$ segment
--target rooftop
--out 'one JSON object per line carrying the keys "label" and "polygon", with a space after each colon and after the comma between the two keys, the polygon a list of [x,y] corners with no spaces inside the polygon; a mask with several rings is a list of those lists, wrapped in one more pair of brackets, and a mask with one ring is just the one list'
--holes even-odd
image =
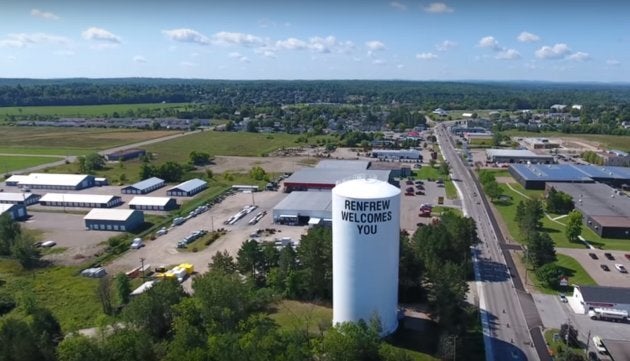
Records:
{"label": "rooftop", "polygon": [[533,152],[529,150],[523,149],[524,150],[516,149],[487,149],[486,154],[490,157],[496,157],[494,156],[503,157],[512,157],[519,158],[517,157],[530,158],[549,158],[553,156],[548,155],[540,155]]}
{"label": "rooftop", "polygon": [[135,196],[129,203],[130,207],[132,205],[139,205],[160,206],[164,206],[173,198],[169,197],[153,197]]}
{"label": "rooftop", "polygon": [[560,164],[513,164],[509,167],[518,173],[527,180],[535,180],[551,182],[556,181],[560,182],[565,181],[572,181],[589,182],[593,181],[593,177],[603,179],[627,180],[630,183],[630,168],[618,167],[607,167],[588,165]]}
{"label": "rooftop", "polygon": [[88,177],[88,175],[66,174],[40,173],[32,173],[27,176],[19,180],[19,184],[32,185],[46,185],[69,186],[77,186]]}
{"label": "rooftop", "polygon": [[16,205],[12,204],[0,204],[0,215],[7,211]]}
{"label": "rooftop", "polygon": [[579,289],[585,302],[592,303],[602,303],[625,304],[630,300],[630,288],[618,287],[592,286],[578,286]]}
{"label": "rooftop", "polygon": [[84,218],[84,220],[105,220],[120,221],[124,221],[131,217],[134,212],[140,212],[135,210],[99,208],[95,208],[90,211]]}
{"label": "rooftop", "polygon": [[317,164],[316,168],[325,169],[345,169],[360,170],[364,170],[368,168],[370,164],[370,161],[356,160],[322,160]]}
{"label": "rooftop", "polygon": [[149,188],[156,185],[164,182],[165,181],[161,179],[156,177],[152,177],[138,182],[128,187],[131,187],[142,190],[143,189]]}
{"label": "rooftop", "polygon": [[603,339],[602,341],[612,360],[617,361],[630,360],[630,341],[624,340],[617,340]]}
{"label": "rooftop", "polygon": [[169,189],[170,190],[174,190],[176,189],[184,191],[191,191],[201,186],[203,186],[207,184],[208,183],[200,179],[195,178],[184,182],[180,184]]}
{"label": "rooftop", "polygon": [[27,192],[0,192],[0,201],[20,202],[30,198],[37,195]]}
{"label": "rooftop", "polygon": [[321,211],[328,211],[332,212],[332,193],[327,191],[316,192],[300,191],[294,191],[286,197],[274,207],[274,210],[280,210],[284,211],[288,210]]}
{"label": "rooftop", "polygon": [[62,202],[69,203],[67,202],[82,203],[106,203],[110,202],[113,198],[119,198],[118,196],[108,195],[85,194],[77,193],[48,193],[40,198],[40,202]]}
{"label": "rooftop", "polygon": [[297,171],[284,181],[286,184],[297,183],[320,184],[336,184],[340,181],[354,177],[363,176],[373,177],[386,182],[389,181],[391,171],[387,170],[363,170],[341,169],[311,168],[305,168]]}
{"label": "rooftop", "polygon": [[575,205],[581,212],[590,216],[600,216],[609,218],[600,218],[604,221],[614,221],[610,218],[619,216],[630,217],[630,198],[624,195],[617,194],[614,188],[604,184],[598,183],[548,183],[548,186],[554,187],[557,191],[561,191],[570,195],[573,197]]}

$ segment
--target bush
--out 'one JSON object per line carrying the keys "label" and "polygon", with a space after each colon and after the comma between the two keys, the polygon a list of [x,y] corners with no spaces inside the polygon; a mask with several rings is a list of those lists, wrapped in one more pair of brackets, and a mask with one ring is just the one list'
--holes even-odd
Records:
{"label": "bush", "polygon": [[0,292],[0,316],[1,316],[8,313],[16,307],[16,302],[14,298],[9,294],[4,292]]}

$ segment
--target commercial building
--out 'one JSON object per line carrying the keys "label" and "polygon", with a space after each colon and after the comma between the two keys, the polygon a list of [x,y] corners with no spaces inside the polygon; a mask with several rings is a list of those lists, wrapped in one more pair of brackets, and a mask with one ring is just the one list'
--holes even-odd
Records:
{"label": "commercial building", "polygon": [[480,126],[465,126],[457,125],[459,126],[454,126],[450,127],[450,131],[454,134],[456,135],[460,135],[460,136],[466,133],[485,133],[489,130],[485,128]]}
{"label": "commercial building", "polygon": [[132,209],[145,210],[167,211],[178,208],[177,207],[176,199],[169,197],[155,197],[135,196],[129,203],[129,207]]}
{"label": "commercial building", "polygon": [[384,160],[407,160],[422,161],[422,155],[420,151],[415,149],[403,149],[399,150],[385,149],[374,149],[371,153],[372,157],[377,158]]}
{"label": "commercial building", "polygon": [[502,163],[533,163],[550,164],[555,163],[554,157],[550,155],[539,155],[528,150],[508,149],[487,149],[486,152],[487,159],[489,162]]}
{"label": "commercial building", "polygon": [[630,184],[630,168],[620,167],[606,167],[590,165],[558,164],[511,164],[508,170],[511,175],[522,185],[527,189],[545,189],[545,182],[582,183],[592,183],[596,181],[616,187],[621,187]]}
{"label": "commercial building", "polygon": [[41,196],[33,193],[27,192],[0,192],[0,204],[21,204],[26,206],[34,204],[38,202]]}
{"label": "commercial building", "polygon": [[468,143],[473,144],[488,144],[488,145],[492,144],[494,136],[493,133],[489,132],[484,132],[486,133],[464,133],[464,137]]}
{"label": "commercial building", "polygon": [[626,340],[622,340],[602,339],[602,342],[606,350],[611,361],[625,361],[630,360],[630,341]]}
{"label": "commercial building", "polygon": [[14,220],[25,220],[28,216],[25,205],[20,204],[0,204],[0,216],[6,213]]}
{"label": "commercial building", "polygon": [[274,223],[295,225],[304,224],[313,224],[330,223],[332,218],[332,194],[328,191],[317,192],[295,191],[288,195],[273,208],[273,219]]}
{"label": "commercial building", "polygon": [[28,177],[28,175],[13,175],[11,176],[5,180],[5,185],[8,186],[18,186],[19,182],[20,182],[27,179]]}
{"label": "commercial building", "polygon": [[556,141],[549,140],[548,138],[524,138],[523,140],[530,148],[537,149],[553,149],[558,148],[560,147],[560,143]]}
{"label": "commercial building", "polygon": [[584,223],[596,233],[603,237],[610,238],[623,238],[630,239],[630,199],[613,188],[607,185],[599,183],[554,183],[550,182],[546,184],[547,191],[553,187],[556,190],[569,194],[573,199],[575,206],[584,217]]}
{"label": "commercial building", "polygon": [[368,169],[371,163],[370,161],[362,160],[321,160],[316,166],[316,168],[325,169],[338,169],[355,170],[359,171]]}
{"label": "commercial building", "polygon": [[168,196],[184,196],[189,197],[194,195],[202,191],[207,188],[207,182],[199,179],[191,179],[176,186],[171,188],[166,192]]}
{"label": "commercial building", "polygon": [[594,286],[575,286],[570,304],[573,309],[576,313],[587,314],[589,310],[593,310],[596,308],[604,308],[630,312],[630,288],[620,287]]}
{"label": "commercial building", "polygon": [[149,178],[136,183],[122,188],[121,191],[124,194],[146,194],[165,186],[165,181],[159,178],[155,177]]}
{"label": "commercial building", "polygon": [[84,218],[86,228],[90,230],[121,231],[132,231],[141,227],[144,223],[144,212],[136,210],[114,209],[107,209],[97,208],[91,210]]}
{"label": "commercial building", "polygon": [[386,182],[394,183],[394,179],[390,170],[368,170],[337,169],[315,168],[305,168],[294,172],[291,176],[284,180],[284,188],[285,192],[315,190],[329,190],[335,187],[338,182],[359,176],[377,179]]}
{"label": "commercial building", "polygon": [[76,207],[93,208],[108,208],[115,207],[122,204],[122,198],[118,196],[110,195],[80,194],[82,193],[65,194],[61,193],[47,193],[39,199],[39,203],[44,206]]}
{"label": "commercial building", "polygon": [[123,161],[138,158],[145,155],[146,151],[142,149],[124,149],[126,150],[121,150],[105,155],[105,158],[109,161]]}
{"label": "commercial building", "polygon": [[17,186],[22,188],[37,189],[77,190],[93,187],[95,184],[95,180],[94,176],[88,175],[64,174],[42,173],[32,173],[27,176],[17,176],[15,175],[6,180],[6,186]]}

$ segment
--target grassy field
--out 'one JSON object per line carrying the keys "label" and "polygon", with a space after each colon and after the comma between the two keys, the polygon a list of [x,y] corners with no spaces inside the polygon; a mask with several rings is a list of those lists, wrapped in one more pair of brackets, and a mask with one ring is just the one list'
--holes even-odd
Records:
{"label": "grassy field", "polygon": [[101,150],[133,143],[162,137],[177,133],[172,131],[146,131],[127,129],[76,128],[18,127],[2,126],[0,132],[0,153],[27,154],[74,155],[84,154],[90,151]]}
{"label": "grassy field", "polygon": [[14,156],[0,155],[0,173],[7,173],[18,169],[22,169],[53,162],[63,159],[63,157],[52,157],[30,156]]}
{"label": "grassy field", "polygon": [[7,120],[9,115],[19,116],[34,115],[68,117],[93,117],[110,116],[115,112],[122,114],[130,110],[136,111],[139,110],[155,109],[155,110],[171,108],[184,108],[188,103],[179,103],[165,104],[160,103],[156,104],[122,104],[100,105],[70,106],[37,106],[15,107],[4,107],[0,108],[0,120]]}
{"label": "grassy field", "polygon": [[82,328],[94,326],[98,318],[104,316],[99,302],[96,296],[96,288],[99,280],[78,276],[79,269],[74,267],[63,267],[57,266],[31,270],[23,270],[15,260],[0,260],[0,278],[7,282],[5,286],[10,293],[19,300],[27,290],[32,290],[38,304],[50,309],[58,319],[64,332],[75,330]]}
{"label": "grassy field", "polygon": [[[547,344],[550,351],[550,356],[554,357],[560,353],[557,351],[563,351],[567,349],[567,348],[573,352],[581,355],[584,353],[584,349],[580,347],[575,348],[573,347],[568,347],[565,342],[559,338],[559,334],[560,330],[552,328],[545,330],[544,334],[544,338]],[[554,339],[554,335],[558,335],[556,339]]]}
{"label": "grassy field", "polygon": [[[597,285],[597,284],[579,263],[574,258],[561,254],[557,254],[557,259],[555,263],[557,265],[562,269],[564,275],[568,277],[569,281],[569,284],[588,285]],[[573,287],[569,286],[563,286],[557,285],[551,288],[541,284],[533,271],[528,271],[528,276],[534,283],[534,284],[539,291],[546,294],[555,294],[562,293],[569,294],[573,292]]]}
{"label": "grassy field", "polygon": [[545,132],[539,133],[514,130],[504,132],[506,135],[524,137],[551,137],[589,141],[598,143],[603,146],[610,149],[615,149],[627,151],[630,151],[630,143],[627,136],[604,135],[598,134],[569,134],[558,132]]}

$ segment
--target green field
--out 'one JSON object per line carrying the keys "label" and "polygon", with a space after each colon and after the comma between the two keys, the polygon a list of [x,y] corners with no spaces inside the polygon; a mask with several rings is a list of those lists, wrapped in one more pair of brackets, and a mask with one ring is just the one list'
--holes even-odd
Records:
{"label": "green field", "polygon": [[30,156],[16,156],[0,155],[0,174],[5,174],[15,170],[27,168],[39,165],[53,162],[64,159],[61,157],[52,157]]}
{"label": "green field", "polygon": [[536,132],[530,132],[515,130],[510,130],[505,132],[505,135],[523,137],[551,137],[589,141],[590,142],[596,142],[609,149],[616,149],[626,151],[630,151],[630,142],[628,136],[603,135],[599,134],[569,134],[558,132],[544,132],[540,133]]}
{"label": "green field", "polygon": [[156,104],[122,104],[100,105],[68,106],[37,106],[15,107],[0,107],[0,120],[7,120],[9,116],[24,116],[31,115],[69,117],[95,117],[110,116],[115,112],[121,115],[130,110],[155,110],[171,108],[184,108],[188,103],[179,103],[165,104],[160,103]]}
{"label": "green field", "polygon": [[[562,254],[557,254],[557,259],[554,263],[562,269],[564,275],[568,277],[569,284],[586,285],[597,285],[597,284],[577,261],[573,258]],[[538,281],[534,272],[528,270],[528,276],[540,292],[548,294],[557,294],[561,292],[569,295],[573,290],[573,287],[567,285],[566,287],[558,285],[552,288],[544,286]]]}

